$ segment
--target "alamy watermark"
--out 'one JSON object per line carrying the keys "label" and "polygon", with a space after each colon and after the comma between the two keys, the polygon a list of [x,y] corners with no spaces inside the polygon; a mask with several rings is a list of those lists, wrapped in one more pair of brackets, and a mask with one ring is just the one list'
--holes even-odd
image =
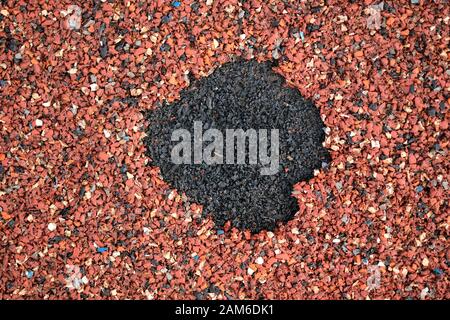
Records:
{"label": "alamy watermark", "polygon": [[373,30],[378,30],[381,28],[382,24],[382,18],[381,13],[383,9],[384,5],[384,2],[380,2],[379,4],[373,4],[369,6],[364,10],[367,16],[367,21],[366,19],[367,24],[367,28]]}
{"label": "alamy watermark", "polygon": [[[262,165],[260,172],[261,175],[275,175],[279,170],[279,129],[225,129],[225,133],[217,129],[209,128],[203,132],[203,123],[200,121],[194,121],[193,134],[185,129],[177,129],[172,132],[171,142],[179,142],[172,148],[171,155],[171,159],[174,164],[197,164],[218,165],[226,164],[228,165],[239,164]],[[269,143],[269,132],[270,130],[270,146]],[[209,143],[205,146],[204,141]]]}
{"label": "alamy watermark", "polygon": [[366,281],[367,285],[367,290],[370,291],[375,290],[379,288],[381,284],[381,274],[380,269],[378,265],[373,265],[368,267],[368,273],[370,274]]}

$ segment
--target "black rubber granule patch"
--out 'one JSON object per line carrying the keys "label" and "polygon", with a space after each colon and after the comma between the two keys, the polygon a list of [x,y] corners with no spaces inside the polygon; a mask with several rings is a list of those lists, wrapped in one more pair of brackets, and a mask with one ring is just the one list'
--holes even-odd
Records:
{"label": "black rubber granule patch", "polygon": [[[221,227],[229,220],[233,226],[242,229],[248,229],[254,233],[264,230],[273,230],[279,222],[285,222],[292,218],[298,210],[297,200],[291,195],[294,183],[312,178],[313,171],[326,165],[330,160],[328,151],[321,145],[325,137],[324,126],[318,110],[311,102],[304,99],[297,89],[291,88],[286,85],[283,77],[273,71],[271,62],[241,61],[224,64],[209,76],[193,82],[190,87],[182,91],[180,99],[171,104],[166,104],[146,114],[148,122],[147,136],[145,140],[148,156],[153,160],[152,165],[160,167],[162,178],[180,192],[184,192],[191,200],[203,205],[204,214],[213,216],[216,226]],[[271,158],[271,164],[277,168],[275,174],[262,174],[262,169],[270,167],[267,157],[263,158],[258,154],[256,163],[250,163],[250,134],[244,142],[246,154],[245,164],[237,164],[238,142],[234,139],[234,158],[226,159],[228,144],[227,146],[226,129],[242,129],[244,133],[249,133],[252,128],[259,138],[265,128],[269,140],[265,145],[258,142],[259,152]],[[222,164],[195,163],[195,145],[199,136],[194,134],[194,122],[202,124],[201,133],[213,128],[223,133],[223,150],[212,150],[206,147],[218,138],[203,139],[200,143],[202,150],[209,150],[212,156],[224,158]],[[185,148],[179,154],[187,161],[176,165],[171,157],[175,146],[180,146],[181,139],[172,141],[173,133],[181,128],[190,133],[191,148]],[[278,129],[279,153],[278,159],[273,152],[276,139],[270,135]]]}

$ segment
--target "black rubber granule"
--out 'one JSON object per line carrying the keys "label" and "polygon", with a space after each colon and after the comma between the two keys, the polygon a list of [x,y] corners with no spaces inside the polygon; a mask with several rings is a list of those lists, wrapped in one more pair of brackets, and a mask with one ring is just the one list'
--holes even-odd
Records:
{"label": "black rubber granule", "polygon": [[[179,191],[185,193],[191,200],[203,205],[204,214],[212,215],[217,227],[221,227],[229,220],[233,226],[242,229],[248,229],[254,233],[264,230],[273,230],[279,222],[285,222],[292,218],[298,210],[297,200],[291,195],[293,184],[312,178],[314,169],[320,169],[330,161],[329,152],[321,145],[325,137],[324,126],[318,110],[311,102],[304,99],[297,90],[286,86],[284,78],[272,71],[271,62],[261,63],[241,60],[222,65],[209,76],[193,82],[190,87],[182,91],[180,99],[171,104],[165,104],[161,107],[147,113],[148,126],[146,139],[147,155],[153,160],[152,165],[160,167],[162,178]],[[260,163],[250,165],[247,157],[245,164],[224,164],[208,165],[204,163],[200,164],[174,164],[171,159],[172,148],[179,142],[171,142],[172,132],[177,129],[187,129],[194,140],[194,121],[202,121],[204,131],[213,127],[224,134],[224,155],[226,146],[225,129],[267,129],[269,138],[271,129],[279,129],[279,172],[272,175],[261,175],[260,169],[267,166]],[[212,142],[203,142],[204,147]]]}

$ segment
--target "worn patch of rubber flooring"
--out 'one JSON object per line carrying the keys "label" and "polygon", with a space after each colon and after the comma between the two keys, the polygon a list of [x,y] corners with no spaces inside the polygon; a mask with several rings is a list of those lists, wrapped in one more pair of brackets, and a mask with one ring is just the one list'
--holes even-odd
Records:
{"label": "worn patch of rubber flooring", "polygon": [[[254,233],[264,230],[273,230],[279,222],[286,222],[298,212],[298,203],[291,193],[294,183],[312,178],[314,170],[326,166],[330,159],[328,151],[321,145],[325,137],[324,126],[317,108],[302,97],[298,90],[287,86],[283,77],[273,71],[271,63],[240,60],[222,65],[209,76],[193,82],[190,87],[182,91],[180,99],[170,104],[166,104],[145,114],[148,121],[146,144],[147,154],[152,160],[152,165],[160,167],[163,179],[180,192],[184,192],[192,201],[203,205],[205,215],[211,215],[219,229],[229,220],[236,228],[247,229]],[[233,140],[233,147],[227,136],[227,131],[240,129],[248,136],[244,141],[245,149],[239,149],[238,137]],[[237,164],[238,155],[244,151],[246,155],[244,163]],[[207,129],[217,129],[216,135],[206,135]],[[173,160],[177,150],[182,160]],[[266,143],[261,139],[265,133],[267,137]],[[276,136],[271,135],[278,132],[278,148]],[[255,144],[258,150],[250,148]]]}

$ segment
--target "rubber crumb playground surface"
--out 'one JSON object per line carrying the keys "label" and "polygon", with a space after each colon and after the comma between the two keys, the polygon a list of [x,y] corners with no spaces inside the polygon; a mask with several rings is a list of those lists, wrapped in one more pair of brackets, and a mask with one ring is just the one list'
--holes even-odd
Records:
{"label": "rubber crumb playground surface", "polygon": [[[325,137],[324,126],[318,110],[312,103],[305,100],[295,88],[289,88],[282,77],[271,70],[273,63],[240,60],[222,65],[210,75],[192,83],[187,90],[182,91],[180,99],[171,104],[149,111],[146,115],[148,122],[145,142],[152,165],[159,167],[164,181],[186,195],[189,200],[203,205],[203,216],[212,216],[217,227],[222,229],[229,220],[232,226],[255,233],[265,230],[273,231],[279,222],[285,222],[291,219],[299,209],[295,198],[292,194],[293,184],[310,179],[315,171],[328,166],[330,159],[327,151],[322,145]],[[240,144],[248,146],[241,159]],[[200,154],[204,164],[195,163]],[[172,159],[181,154],[180,160]],[[177,134],[181,141],[176,143]],[[240,139],[240,132],[245,139]]]}
{"label": "rubber crumb playground surface", "polygon": [[[140,2],[0,1],[0,299],[46,298],[107,299],[273,299],[449,299],[449,216],[448,109],[450,101],[449,58],[449,1],[349,1],[308,2],[292,1],[158,1]],[[143,112],[177,100],[192,79],[206,77],[216,68],[236,57],[261,61],[278,60],[276,71],[318,107],[327,131],[324,143],[333,161],[310,180],[296,183],[293,192],[300,209],[293,219],[273,231],[254,234],[226,225],[218,230],[211,219],[201,219],[203,209],[163,181],[158,168],[151,166],[144,144],[146,125]]]}

